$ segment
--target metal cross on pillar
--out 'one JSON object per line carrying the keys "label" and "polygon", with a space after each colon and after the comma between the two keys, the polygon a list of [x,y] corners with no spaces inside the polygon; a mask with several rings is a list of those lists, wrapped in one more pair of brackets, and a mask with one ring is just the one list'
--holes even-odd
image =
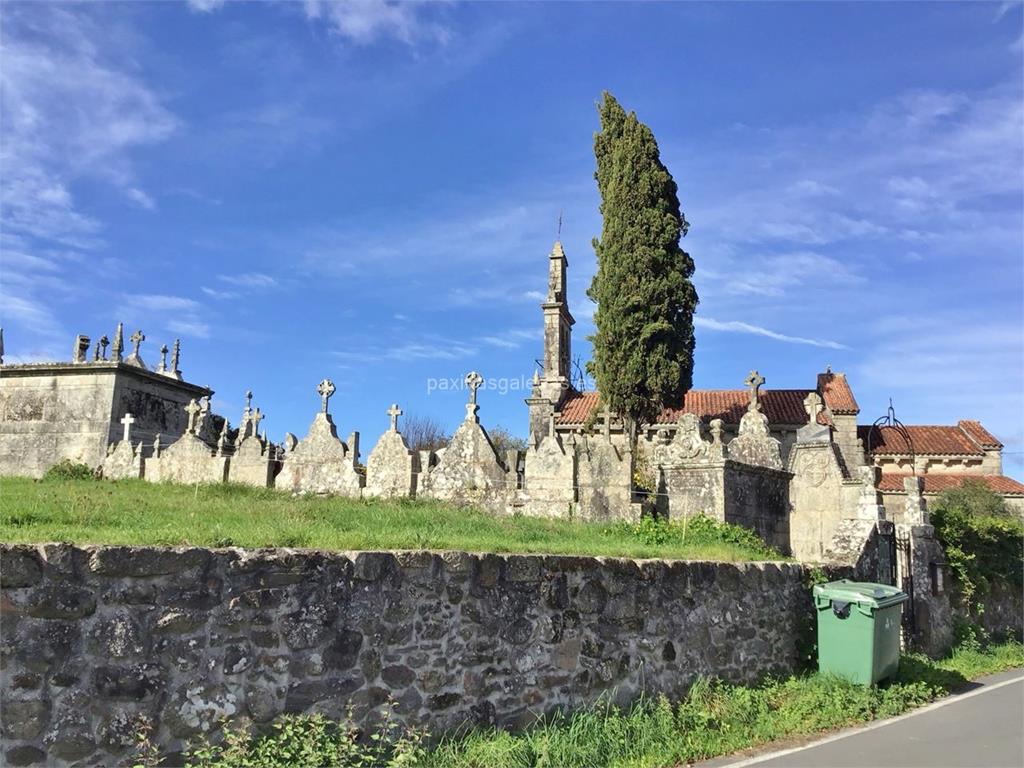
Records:
{"label": "metal cross on pillar", "polygon": [[390,432],[398,432],[397,424],[399,416],[403,415],[403,411],[396,404],[392,404],[386,413],[390,418]]}
{"label": "metal cross on pillar", "polygon": [[750,389],[750,401],[748,405],[748,411],[759,411],[761,408],[759,401],[759,387],[765,383],[765,378],[759,374],[756,370],[752,370],[743,383]]}
{"label": "metal cross on pillar", "polygon": [[199,414],[202,410],[202,408],[197,402],[194,397],[184,409],[188,416],[188,423],[186,433],[195,434],[196,430],[196,420]]}
{"label": "metal cross on pillar", "polygon": [[126,413],[124,417],[119,421],[123,426],[123,441],[128,442],[130,441],[130,432],[131,426],[135,421],[134,417],[130,413]]}
{"label": "metal cross on pillar", "polygon": [[322,413],[328,413],[328,399],[334,394],[336,390],[335,386],[331,380],[326,378],[321,381],[317,388],[317,392],[321,396],[322,402]]}

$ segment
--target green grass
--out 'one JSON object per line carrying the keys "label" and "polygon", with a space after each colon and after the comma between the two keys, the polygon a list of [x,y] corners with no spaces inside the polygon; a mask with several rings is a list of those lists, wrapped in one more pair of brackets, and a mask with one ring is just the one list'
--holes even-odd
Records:
{"label": "green grass", "polygon": [[444,741],[423,759],[423,764],[432,768],[583,768],[594,765],[637,768],[677,766],[762,745],[898,715],[963,687],[971,678],[1024,665],[1024,645],[1013,641],[985,649],[962,650],[937,663],[918,655],[903,656],[899,677],[886,686],[862,687],[833,676],[815,674],[768,681],[756,687],[735,686],[709,680],[698,681],[683,700],[674,704],[664,697],[639,702],[624,710],[606,703],[567,716],[549,718],[519,735],[495,730],[480,730]]}
{"label": "green grass", "polygon": [[501,552],[526,552],[731,561],[783,559],[748,530],[697,517],[685,527],[646,522],[640,525],[584,523],[523,517],[502,517],[438,502],[405,500],[356,500],[337,497],[293,497],[283,492],[227,484],[187,486],[130,481],[0,478],[0,541],[33,543],[49,541],[102,544],[232,546],[251,547],[280,546],[342,550],[425,549]]}

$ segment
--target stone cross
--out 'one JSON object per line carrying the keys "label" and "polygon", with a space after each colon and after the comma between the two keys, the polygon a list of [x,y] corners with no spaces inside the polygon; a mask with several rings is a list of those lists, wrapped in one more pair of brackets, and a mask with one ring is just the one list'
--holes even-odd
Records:
{"label": "stone cross", "polygon": [[321,397],[322,401],[322,413],[328,413],[328,399],[334,394],[336,390],[335,386],[331,380],[326,378],[321,381],[317,388],[317,391]]}
{"label": "stone cross", "polygon": [[122,358],[123,348],[123,323],[118,323],[112,347],[112,359],[116,362],[120,362]]}
{"label": "stone cross", "polygon": [[134,347],[132,354],[133,357],[138,358],[141,344],[146,338],[140,329],[132,334],[129,340],[133,343]]}
{"label": "stone cross", "polygon": [[179,368],[180,344],[180,339],[176,339],[173,346],[171,365],[171,372],[174,374],[179,374]]}
{"label": "stone cross", "polygon": [[750,402],[748,405],[748,411],[758,411],[761,409],[759,401],[759,387],[765,383],[765,378],[759,374],[756,370],[752,370],[743,383],[750,389]]}
{"label": "stone cross", "polygon": [[188,415],[188,424],[186,432],[193,434],[196,432],[196,420],[198,415],[202,409],[195,399],[192,399],[184,409]]}
{"label": "stone cross", "polygon": [[252,416],[253,426],[253,432],[254,436],[259,436],[259,423],[263,420],[264,416],[261,412],[258,406]]}
{"label": "stone cross", "polygon": [[102,359],[105,360],[107,359],[107,347],[111,344],[107,336],[103,335],[99,340],[99,344],[102,349]]}
{"label": "stone cross", "polygon": [[167,356],[169,349],[166,344],[161,346],[160,351],[161,357],[158,372],[162,373],[166,372],[167,368]]}
{"label": "stone cross", "polygon": [[465,382],[470,390],[469,404],[473,405],[477,405],[477,391],[483,382],[484,381],[481,375],[475,371],[471,371],[465,378]]}
{"label": "stone cross", "polygon": [[822,399],[817,392],[810,392],[804,401],[804,408],[808,415],[810,424],[817,424],[817,418],[823,409]]}
{"label": "stone cross", "polygon": [[609,406],[606,404],[602,412],[603,421],[602,428],[602,432],[606,442],[611,442],[611,420],[612,414]]}
{"label": "stone cross", "polygon": [[403,411],[396,404],[392,404],[386,413],[390,418],[390,432],[398,432],[397,424],[399,416],[403,415]]}
{"label": "stone cross", "polygon": [[123,441],[128,442],[130,441],[130,432],[131,426],[135,421],[134,417],[130,413],[126,413],[124,417],[120,421],[123,425],[124,430],[123,433]]}
{"label": "stone cross", "polygon": [[251,405],[253,396],[253,392],[251,390],[247,390],[245,394],[246,406],[244,412],[245,417],[251,415]]}

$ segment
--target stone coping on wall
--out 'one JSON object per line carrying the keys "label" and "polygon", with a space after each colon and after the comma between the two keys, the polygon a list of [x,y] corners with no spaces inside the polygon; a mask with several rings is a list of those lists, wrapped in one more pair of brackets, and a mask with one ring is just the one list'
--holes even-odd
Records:
{"label": "stone coping on wall", "polygon": [[88,361],[80,363],[64,362],[44,362],[0,365],[0,378],[17,378],[38,375],[126,374],[158,382],[164,385],[191,393],[198,397],[212,396],[214,390],[128,363],[106,360],[108,361]]}

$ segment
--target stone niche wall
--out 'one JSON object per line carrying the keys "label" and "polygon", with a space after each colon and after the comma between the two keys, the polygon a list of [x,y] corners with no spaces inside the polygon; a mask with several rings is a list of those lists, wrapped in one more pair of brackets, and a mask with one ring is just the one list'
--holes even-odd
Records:
{"label": "stone niche wall", "polygon": [[5,764],[113,764],[124,758],[135,741],[140,717],[152,722],[155,742],[174,765],[188,741],[203,733],[212,735],[224,716],[266,723],[282,712],[322,712],[339,719],[350,706],[358,722],[369,723],[391,697],[400,721],[425,726],[434,736],[469,723],[519,727],[556,708],[574,709],[609,693],[624,703],[644,690],[680,694],[701,674],[742,682],[792,671],[814,624],[804,567],[793,563],[738,564],[552,556],[507,556],[423,552],[355,553],[285,550],[226,550],[0,545],[3,744]]}

